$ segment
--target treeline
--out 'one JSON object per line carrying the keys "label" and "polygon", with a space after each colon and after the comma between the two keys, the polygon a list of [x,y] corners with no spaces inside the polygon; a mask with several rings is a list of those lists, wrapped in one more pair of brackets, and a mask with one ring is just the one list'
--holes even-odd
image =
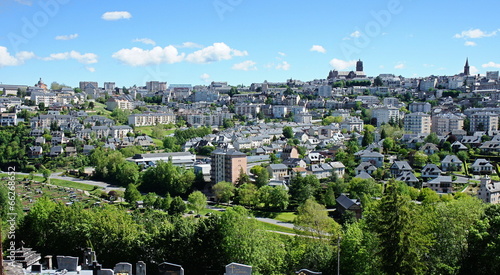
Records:
{"label": "treeline", "polygon": [[[231,262],[237,262],[253,266],[255,274],[291,274],[295,271],[304,268],[329,274],[336,274],[337,266],[338,241],[340,245],[340,274],[497,274],[500,269],[499,253],[500,241],[500,205],[485,205],[477,199],[464,194],[440,197],[430,189],[424,189],[417,194],[403,183],[389,181],[380,200],[371,200],[363,205],[363,219],[344,218],[341,224],[328,217],[324,207],[310,197],[300,204],[295,224],[306,236],[289,236],[266,231],[255,219],[248,218],[249,212],[241,207],[230,208],[226,211],[207,218],[197,219],[149,209],[128,214],[125,209],[111,205],[100,208],[84,209],[80,205],[67,206],[55,203],[46,198],[40,199],[27,215],[20,226],[19,235],[25,238],[26,246],[31,246],[45,254],[79,256],[82,248],[91,247],[97,252],[98,261],[108,268],[121,261],[135,262],[141,260],[148,262],[148,271],[155,272],[154,264],[165,261],[181,264],[188,274],[221,274],[225,265]],[[415,203],[414,196],[421,197],[421,203]]]}
{"label": "treeline", "polygon": [[372,84],[370,80],[351,80],[343,81],[345,80],[341,80],[334,83],[333,82],[333,87],[336,88],[341,87],[339,88],[358,86],[371,86],[371,84]]}

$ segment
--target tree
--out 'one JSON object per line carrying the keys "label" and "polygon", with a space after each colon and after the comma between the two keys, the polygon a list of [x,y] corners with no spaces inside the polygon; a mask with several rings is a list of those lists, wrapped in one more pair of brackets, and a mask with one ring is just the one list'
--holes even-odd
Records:
{"label": "tree", "polygon": [[129,184],[126,189],[124,197],[126,201],[130,203],[134,203],[137,201],[138,201],[142,200],[142,196],[140,192],[138,191],[137,186],[133,184]]}
{"label": "tree", "polygon": [[169,212],[169,214],[176,215],[180,215],[184,214],[187,208],[186,204],[182,199],[181,197],[177,196],[172,201],[170,205]]}
{"label": "tree", "polygon": [[413,157],[413,165],[417,166],[418,167],[422,167],[427,163],[428,157],[426,154],[420,151],[416,151]]}
{"label": "tree", "polygon": [[386,153],[387,153],[394,148],[395,144],[394,139],[393,139],[389,137],[385,137],[383,141],[383,148]]}
{"label": "tree", "polygon": [[269,173],[267,169],[262,167],[258,165],[251,168],[250,171],[254,176],[255,180],[255,185],[260,188],[261,187],[267,185],[269,181]]}
{"label": "tree", "polygon": [[362,146],[364,146],[365,147],[374,142],[375,137],[373,133],[373,132],[366,130],[368,131],[365,131],[362,141]]}
{"label": "tree", "polygon": [[261,187],[258,192],[259,194],[259,199],[261,203],[264,203],[264,207],[268,209],[284,210],[288,207],[289,201],[289,196],[287,191],[282,187],[274,187],[267,185]]}
{"label": "tree", "polygon": [[213,192],[214,192],[217,199],[217,201],[224,202],[229,202],[232,197],[234,196],[235,188],[233,184],[229,182],[228,182],[223,181],[216,184],[212,187]]}
{"label": "tree", "polygon": [[141,190],[148,192],[156,192],[160,194],[164,194],[169,193],[175,195],[181,195],[186,193],[191,187],[196,177],[192,171],[179,167],[174,166],[171,160],[167,162],[159,161],[156,166],[148,169],[144,172],[142,179]]}
{"label": "tree", "polygon": [[374,86],[383,86],[383,84],[382,80],[380,76],[377,76],[374,80]]}
{"label": "tree", "polygon": [[283,129],[283,136],[286,138],[292,138],[294,135],[293,128],[289,126],[285,126]]}
{"label": "tree", "polygon": [[290,190],[291,199],[297,203],[301,204],[310,198],[315,196],[318,191],[320,187],[320,183],[316,176],[312,175],[308,175],[304,177],[299,175],[291,179]]}
{"label": "tree", "polygon": [[236,186],[240,186],[247,183],[250,183],[250,177],[244,172],[242,168],[240,170],[240,174],[237,180],[236,181]]}
{"label": "tree", "polygon": [[139,178],[139,169],[137,164],[132,162],[124,161],[118,165],[116,176],[116,180],[117,180],[119,185],[122,186],[127,186],[130,184],[135,184],[138,182]]}
{"label": "tree", "polygon": [[238,188],[237,193],[236,199],[239,204],[246,206],[252,207],[258,204],[259,203],[258,190],[255,184],[249,183],[245,183]]}
{"label": "tree", "polygon": [[440,140],[436,133],[433,132],[429,134],[424,140],[424,141],[428,143],[432,143],[438,145],[439,145],[440,141]]}
{"label": "tree", "polygon": [[370,222],[370,226],[377,235],[379,239],[379,244],[380,248],[379,252],[381,269],[388,274],[424,274],[427,268],[424,259],[429,250],[430,237],[426,233],[425,222],[420,219],[416,205],[411,202],[409,197],[402,195],[399,190],[397,183],[392,180],[387,183],[385,192],[378,206],[374,208],[374,214],[371,218]]}
{"label": "tree", "polygon": [[316,238],[321,239],[326,239],[339,236],[340,232],[340,225],[333,220],[332,218],[328,217],[328,213],[323,205],[316,202],[313,198],[309,198],[302,204],[298,207],[297,212],[297,216],[294,222],[295,227],[300,230]]}
{"label": "tree", "polygon": [[201,210],[205,209],[207,201],[207,198],[202,192],[198,191],[193,191],[188,197],[188,207],[197,213],[199,213],[202,211]]}
{"label": "tree", "polygon": [[227,129],[230,128],[234,127],[234,123],[231,119],[227,119],[227,118],[223,120],[223,127]]}

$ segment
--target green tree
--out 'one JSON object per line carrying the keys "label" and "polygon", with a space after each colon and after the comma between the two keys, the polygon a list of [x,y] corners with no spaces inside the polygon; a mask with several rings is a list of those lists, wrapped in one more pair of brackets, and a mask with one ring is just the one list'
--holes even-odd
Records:
{"label": "green tree", "polygon": [[409,197],[402,195],[399,190],[395,181],[388,181],[385,192],[382,198],[379,205],[375,208],[373,217],[370,221],[372,230],[376,233],[380,241],[380,250],[379,252],[381,269],[388,274],[424,274],[427,268],[424,259],[429,250],[430,237],[426,233],[425,224],[420,218],[416,205],[411,202]]}
{"label": "green tree", "polygon": [[137,186],[133,184],[129,184],[125,190],[125,194],[124,197],[126,201],[130,203],[134,203],[137,201],[138,201],[142,200],[142,196],[140,192],[138,191]]}
{"label": "green tree", "polygon": [[377,76],[374,80],[374,86],[383,86],[383,83],[381,78],[379,77],[381,76]]}
{"label": "green tree", "polygon": [[300,230],[316,238],[321,239],[325,239],[334,238],[340,235],[340,230],[341,228],[339,224],[335,222],[332,218],[328,217],[328,213],[323,205],[316,202],[313,198],[309,198],[302,204],[298,207],[297,212],[297,216],[294,222],[295,227]]}
{"label": "green tree", "polygon": [[251,168],[250,171],[253,175],[255,179],[254,183],[259,188],[268,184],[269,180],[269,173],[267,169],[262,167],[258,165]]}
{"label": "green tree", "polygon": [[285,126],[282,133],[285,138],[292,138],[294,135],[293,128],[289,126]]}
{"label": "green tree", "polygon": [[207,198],[202,192],[198,191],[195,191],[189,195],[188,198],[188,207],[197,213],[199,213],[204,209],[205,209],[207,202]]}
{"label": "green tree", "polygon": [[433,132],[429,134],[424,140],[424,141],[428,143],[432,143],[438,145],[439,145],[440,141],[440,140],[436,133]]}
{"label": "green tree", "polygon": [[180,196],[176,196],[178,197],[174,197],[170,205],[169,212],[169,214],[174,215],[181,215],[185,213],[187,209],[187,206]]}
{"label": "green tree", "polygon": [[320,183],[316,176],[312,175],[308,175],[304,177],[299,175],[292,178],[290,185],[290,192],[291,198],[295,203],[300,204],[304,203],[308,199],[314,197],[317,193],[320,187]]}
{"label": "green tree", "polygon": [[233,184],[229,182],[228,182],[223,181],[216,184],[212,187],[212,189],[216,197],[217,201],[224,202],[229,202],[231,198],[235,195],[235,188]]}
{"label": "green tree", "polygon": [[383,148],[386,153],[387,153],[393,149],[395,145],[395,142],[393,138],[387,137],[383,139]]}
{"label": "green tree", "polygon": [[428,160],[428,156],[424,153],[420,151],[416,151],[413,157],[413,165],[414,165],[418,167],[422,167],[426,164]]}
{"label": "green tree", "polygon": [[365,131],[362,141],[362,146],[364,146],[365,147],[374,142],[375,137],[373,133],[373,132],[368,131]]}
{"label": "green tree", "polygon": [[127,186],[130,184],[135,184],[138,182],[139,178],[139,169],[137,164],[132,162],[124,161],[118,165],[116,176],[116,180],[117,180],[119,185],[122,186]]}
{"label": "green tree", "polygon": [[246,183],[242,185],[237,189],[237,194],[236,199],[239,204],[246,206],[253,207],[259,203],[259,197],[258,190],[255,184],[250,183]]}

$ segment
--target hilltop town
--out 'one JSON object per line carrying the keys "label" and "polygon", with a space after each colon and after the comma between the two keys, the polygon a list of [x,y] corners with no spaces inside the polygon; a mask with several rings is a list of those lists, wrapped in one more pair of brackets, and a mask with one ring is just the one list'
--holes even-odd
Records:
{"label": "hilltop town", "polygon": [[[437,205],[463,200],[471,205],[475,216],[465,223],[472,227],[484,208],[500,202],[499,158],[500,154],[499,116],[500,88],[499,71],[491,71],[483,75],[471,75],[468,59],[461,74],[412,78],[388,74],[369,76],[363,71],[363,62],[359,60],[354,71],[329,71],[326,78],[306,81],[291,79],[281,82],[263,82],[233,86],[225,82],[212,82],[208,85],[170,84],[160,81],[148,81],[145,86],[120,87],[120,83],[81,81],[77,88],[54,82],[47,84],[41,79],[34,85],[0,84],[0,168],[7,174],[21,174],[24,186],[17,190],[22,200],[28,222],[19,224],[26,242],[45,254],[72,253],[86,245],[79,241],[70,243],[76,247],[64,248],[45,243],[34,221],[42,221],[38,204],[54,211],[50,197],[34,194],[29,186],[38,190],[55,175],[63,175],[67,181],[78,180],[98,181],[113,185],[117,190],[95,192],[85,199],[73,199],[63,207],[73,204],[92,210],[101,204],[119,205],[130,211],[151,215],[151,219],[123,216],[106,207],[97,215],[121,217],[129,222],[148,227],[151,221],[169,215],[210,220],[216,211],[207,207],[207,202],[218,207],[236,207],[228,213],[219,214],[228,224],[252,214],[276,217],[277,213],[292,211],[298,217],[286,220],[294,224],[298,234],[320,239],[336,236],[330,246],[334,247],[348,231],[341,232],[340,225],[347,227],[362,221],[382,239],[384,230],[374,219],[388,201],[387,196],[400,192],[410,206],[435,207],[437,212],[442,211]],[[141,250],[145,258],[130,254],[107,256],[105,248],[96,249],[110,267],[122,260],[116,256],[123,256],[127,261],[140,260],[158,264],[164,250],[142,250],[133,242],[120,243]],[[333,258],[309,261],[302,257],[293,264],[278,263],[287,271],[304,267],[324,271],[332,267]],[[327,224],[314,229],[313,220],[302,219],[306,206],[323,211]],[[257,258],[242,256],[236,260],[266,274],[272,274]],[[222,261],[212,265],[208,259],[200,269],[222,270]],[[183,255],[176,253],[172,261],[185,265],[190,261]],[[158,229],[161,236],[173,237],[175,231],[164,232]],[[43,175],[45,183],[35,183],[35,175]],[[419,235],[433,231],[436,227],[418,231]],[[170,220],[172,228],[183,228],[177,222]],[[355,264],[346,259],[352,270],[356,270]],[[469,238],[464,227],[462,239]],[[159,248],[153,242],[146,247]],[[467,269],[457,263],[454,268]],[[99,235],[88,234],[89,240]],[[453,259],[469,259],[462,255]],[[413,220],[404,226],[416,225]],[[425,240],[421,246],[431,246]],[[375,263],[367,261],[365,267]]]}

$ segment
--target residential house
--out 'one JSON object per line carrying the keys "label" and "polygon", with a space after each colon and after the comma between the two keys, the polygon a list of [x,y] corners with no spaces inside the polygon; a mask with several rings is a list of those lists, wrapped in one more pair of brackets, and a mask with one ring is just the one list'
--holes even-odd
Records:
{"label": "residential house", "polygon": [[374,152],[366,152],[359,156],[361,162],[368,162],[378,168],[383,166],[384,155],[380,154],[382,153]]}
{"label": "residential house", "polygon": [[407,184],[410,186],[417,187],[419,187],[419,181],[417,177],[410,171],[402,171],[396,178],[396,180],[405,182]]}
{"label": "residential house", "polygon": [[50,149],[49,156],[51,157],[55,157],[60,155],[64,153],[64,148],[63,150],[62,146],[54,146]]}
{"label": "residential house", "polygon": [[346,211],[350,211],[354,212],[355,216],[357,219],[361,219],[362,215],[362,211],[361,202],[359,199],[351,199],[345,195],[343,194],[336,199],[337,205],[337,210],[343,215]]}
{"label": "residential house", "polygon": [[286,160],[290,158],[298,158],[299,156],[297,148],[293,146],[288,146],[284,147],[281,153],[281,158],[282,160]]}
{"label": "residential house", "polygon": [[496,204],[500,203],[500,182],[494,182],[488,177],[483,177],[485,178],[481,178],[481,181],[480,188],[477,193],[478,198],[482,200],[483,202],[487,203]]}
{"label": "residential house", "polygon": [[426,187],[438,193],[443,193],[447,194],[453,192],[452,181],[452,177],[450,176],[443,176],[441,175],[423,184],[424,189]]}
{"label": "residential house", "polygon": [[299,158],[289,158],[282,161],[282,164],[286,165],[287,167],[291,169],[297,167],[301,167],[306,168],[307,166],[306,162],[303,159]]}
{"label": "residential house", "polygon": [[295,177],[299,176],[304,177],[308,174],[308,172],[305,167],[296,167],[291,169],[291,177]]}
{"label": "residential house", "polygon": [[321,164],[325,162],[324,156],[322,155],[318,152],[310,152],[305,158],[305,162],[308,164]]}
{"label": "residential house", "polygon": [[29,157],[34,158],[38,158],[43,156],[43,148],[40,146],[33,146],[29,147]]}
{"label": "residential house", "polygon": [[493,166],[488,160],[484,159],[476,159],[474,163],[471,166],[471,172],[475,174],[489,174],[493,173]]}
{"label": "residential house", "polygon": [[407,161],[394,161],[392,165],[390,166],[390,170],[391,174],[395,177],[399,175],[404,172],[413,172],[413,168],[409,165]]}
{"label": "residential house", "polygon": [[271,164],[267,167],[270,177],[270,178],[274,179],[283,180],[288,179],[288,168],[286,165],[282,164]]}
{"label": "residential house", "polygon": [[433,153],[439,152],[439,149],[436,144],[431,143],[427,143],[422,146],[421,146],[419,150],[424,152],[425,154],[430,155],[435,154]]}
{"label": "residential house", "polygon": [[424,178],[436,178],[441,175],[442,172],[437,165],[433,164],[427,164],[422,168],[421,173],[421,177]]}
{"label": "residential house", "polygon": [[452,171],[461,171],[463,166],[463,162],[455,155],[446,155],[444,159],[441,162],[441,168],[443,172]]}
{"label": "residential house", "polygon": [[355,169],[355,170],[356,175],[359,175],[364,172],[370,175],[372,175],[373,172],[376,171],[377,167],[376,167],[370,162],[361,162]]}
{"label": "residential house", "polygon": [[338,174],[336,175],[340,178],[343,178],[345,173],[345,167],[343,163],[338,161],[336,162],[332,162],[328,164],[332,167],[332,172]]}

